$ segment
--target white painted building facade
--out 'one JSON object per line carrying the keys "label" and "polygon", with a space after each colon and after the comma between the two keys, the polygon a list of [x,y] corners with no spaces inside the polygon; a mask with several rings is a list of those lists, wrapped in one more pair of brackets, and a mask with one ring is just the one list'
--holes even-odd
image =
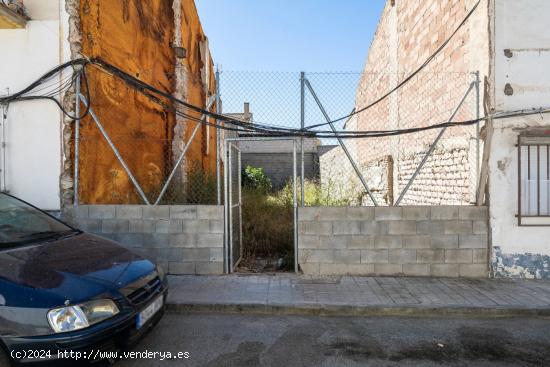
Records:
{"label": "white painted building facade", "polygon": [[[550,114],[536,114],[529,116],[495,120],[489,165],[489,193],[491,238],[493,249],[493,270],[497,276],[550,277],[550,195],[547,147],[531,148],[530,156],[531,166],[531,181],[527,176],[527,147],[522,147],[522,172],[518,171],[518,135],[527,132],[544,136],[550,128]],[[550,2],[546,0],[495,0],[494,5],[494,21],[491,26],[493,53],[491,80],[492,91],[492,106],[495,113],[536,108],[550,107]],[[522,203],[522,214],[539,216],[523,218],[521,227],[518,220],[520,195]],[[540,184],[536,185],[537,157],[539,155]],[[517,190],[521,181],[523,188],[521,193]],[[533,223],[540,226],[526,226]]]}
{"label": "white painted building facade", "polygon": [[[62,113],[55,103],[48,101],[30,101],[10,104],[8,108],[4,108],[0,121],[3,125],[0,131],[1,138],[5,145],[0,150],[0,189],[4,190],[44,209],[55,210],[60,209],[60,178],[63,162],[62,143]],[[67,37],[68,33],[68,16],[65,11],[64,0],[25,0],[24,4],[31,19],[27,23],[25,28],[17,29],[0,29],[0,95],[16,92],[27,86],[49,70],[68,60],[70,56]]]}

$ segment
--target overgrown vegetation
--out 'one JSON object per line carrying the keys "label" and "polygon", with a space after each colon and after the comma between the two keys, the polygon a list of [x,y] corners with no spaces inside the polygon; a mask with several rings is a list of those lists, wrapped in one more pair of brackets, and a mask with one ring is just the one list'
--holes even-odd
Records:
{"label": "overgrown vegetation", "polygon": [[247,166],[242,173],[242,183],[243,187],[252,190],[258,191],[266,194],[272,190],[272,184],[270,178],[264,173],[262,168],[258,168],[250,166]]}

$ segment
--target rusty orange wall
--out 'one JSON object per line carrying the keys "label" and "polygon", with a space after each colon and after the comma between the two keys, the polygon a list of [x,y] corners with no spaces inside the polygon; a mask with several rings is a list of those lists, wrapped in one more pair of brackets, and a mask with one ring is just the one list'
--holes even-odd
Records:
{"label": "rusty orange wall", "polygon": [[[123,0],[119,1],[101,0],[82,0],[80,5],[82,52],[87,57],[99,57],[163,91],[173,94],[175,90],[175,62],[188,63],[187,88],[186,95],[188,102],[204,107],[207,93],[202,88],[200,70],[202,66],[198,43],[205,38],[193,1],[182,0],[182,40],[188,56],[184,59],[176,59],[173,47],[174,33],[174,14],[171,0]],[[122,82],[96,68],[90,67],[88,73],[92,107],[151,201],[155,199],[172,167],[174,160],[172,148],[176,120],[172,105],[167,102],[161,104],[128,87]],[[85,203],[139,203],[140,200],[129,179],[90,117],[82,121],[80,153],[80,202]],[[188,160],[200,162],[204,169],[215,170],[215,152],[211,148],[209,156],[205,156],[205,128],[201,128],[188,153]],[[186,126],[186,137],[190,135],[194,122],[188,122]],[[215,147],[215,132],[211,136],[211,147]],[[214,91],[215,85],[211,82],[210,89]],[[212,73],[212,64],[208,66]]]}

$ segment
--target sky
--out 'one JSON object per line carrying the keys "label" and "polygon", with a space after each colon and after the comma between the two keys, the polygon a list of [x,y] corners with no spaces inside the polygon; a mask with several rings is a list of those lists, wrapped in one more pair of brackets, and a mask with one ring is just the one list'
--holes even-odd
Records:
{"label": "sky", "polygon": [[386,0],[195,0],[203,27],[209,39],[211,51],[215,63],[221,65],[224,70],[270,71],[361,71],[382,10]]}

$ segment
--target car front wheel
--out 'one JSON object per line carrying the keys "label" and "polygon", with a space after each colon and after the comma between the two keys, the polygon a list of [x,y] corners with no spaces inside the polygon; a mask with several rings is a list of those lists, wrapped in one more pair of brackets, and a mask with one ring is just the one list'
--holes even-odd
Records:
{"label": "car front wheel", "polygon": [[6,353],[2,347],[0,345],[0,367],[11,367],[12,365]]}

